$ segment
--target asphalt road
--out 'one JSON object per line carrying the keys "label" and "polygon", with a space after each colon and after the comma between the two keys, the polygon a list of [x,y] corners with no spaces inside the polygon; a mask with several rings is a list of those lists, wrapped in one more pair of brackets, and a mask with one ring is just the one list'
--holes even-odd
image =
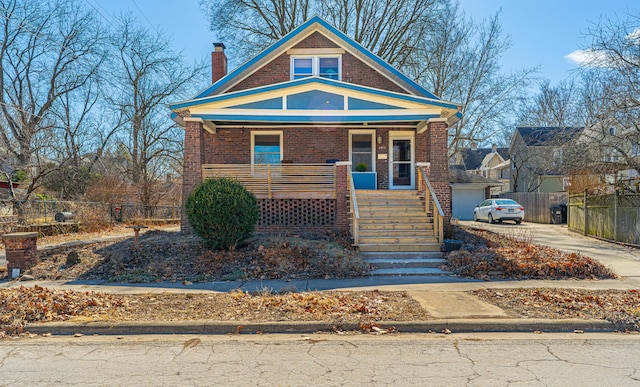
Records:
{"label": "asphalt road", "polygon": [[125,336],[56,337],[0,341],[0,385],[15,386],[72,385],[111,385],[126,386],[157,385],[202,386],[206,385],[229,386],[390,385],[413,386],[637,386],[640,382],[640,336],[616,333],[602,334],[455,334],[449,335],[439,334],[382,336],[319,334],[306,336],[294,335],[175,336]]}

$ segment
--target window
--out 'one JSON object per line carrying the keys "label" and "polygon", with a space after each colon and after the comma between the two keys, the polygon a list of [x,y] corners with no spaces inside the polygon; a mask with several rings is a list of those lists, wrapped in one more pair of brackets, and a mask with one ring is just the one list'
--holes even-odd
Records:
{"label": "window", "polygon": [[337,80],[341,79],[341,56],[315,56],[293,57],[292,55],[291,64],[291,79],[298,79],[313,76],[318,76]]}
{"label": "window", "polygon": [[611,135],[615,135],[616,132],[614,127],[610,127],[609,130],[609,134]]}
{"label": "window", "polygon": [[252,132],[252,164],[280,164],[282,159],[282,132]]}
{"label": "window", "polygon": [[375,131],[361,131],[355,130],[350,132],[350,143],[351,155],[350,159],[352,163],[352,171],[357,173],[357,165],[363,163],[367,165],[366,172],[371,172],[375,171],[374,154],[374,143]]}

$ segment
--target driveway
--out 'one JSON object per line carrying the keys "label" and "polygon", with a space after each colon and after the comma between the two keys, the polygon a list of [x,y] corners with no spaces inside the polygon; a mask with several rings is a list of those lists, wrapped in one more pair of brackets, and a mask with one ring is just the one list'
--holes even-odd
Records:
{"label": "driveway", "polygon": [[491,231],[501,234],[522,238],[531,239],[533,243],[552,247],[563,251],[580,253],[598,260],[604,265],[609,267],[626,280],[640,283],[640,249],[587,237],[569,230],[566,225],[542,224],[525,222],[517,226],[512,222],[506,222],[502,224],[490,224],[486,222],[460,221],[459,225],[463,227],[482,229]]}

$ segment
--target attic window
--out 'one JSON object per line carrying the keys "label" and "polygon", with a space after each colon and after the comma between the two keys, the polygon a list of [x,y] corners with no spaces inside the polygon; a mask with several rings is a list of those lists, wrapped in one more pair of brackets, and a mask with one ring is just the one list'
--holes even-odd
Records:
{"label": "attic window", "polygon": [[318,76],[337,80],[341,80],[341,56],[292,56],[291,63],[291,79],[298,79],[313,76]]}

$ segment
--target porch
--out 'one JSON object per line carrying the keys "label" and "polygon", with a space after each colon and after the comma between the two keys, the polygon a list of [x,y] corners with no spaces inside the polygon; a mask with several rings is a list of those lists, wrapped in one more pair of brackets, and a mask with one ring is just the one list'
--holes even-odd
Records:
{"label": "porch", "polygon": [[257,228],[261,231],[294,230],[334,231],[350,231],[354,245],[365,251],[439,251],[443,241],[444,213],[428,178],[425,166],[417,165],[415,172],[416,190],[355,190],[351,162],[338,162],[334,164],[281,164],[269,165],[247,164],[203,164],[202,169],[202,180],[225,177],[236,180],[257,197],[261,213]]}

